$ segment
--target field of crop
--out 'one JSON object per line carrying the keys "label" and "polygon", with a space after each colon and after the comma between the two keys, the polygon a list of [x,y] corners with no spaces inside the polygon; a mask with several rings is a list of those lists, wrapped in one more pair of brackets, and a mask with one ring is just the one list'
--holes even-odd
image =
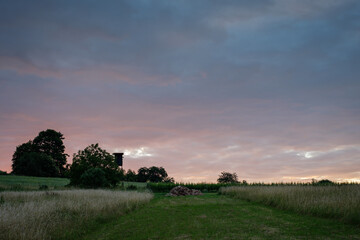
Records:
{"label": "field of crop", "polygon": [[151,193],[128,192],[104,190],[65,190],[63,191],[57,191],[13,192],[9,191],[0,192],[0,239],[24,239],[35,240],[46,239],[77,239],[77,236],[97,225],[103,223],[130,211],[150,201],[153,196]]}
{"label": "field of crop", "polygon": [[326,186],[251,186],[231,187],[221,188],[219,193],[241,199],[261,203],[270,206],[285,210],[289,210],[303,214],[309,214],[317,216],[334,218],[346,222],[360,225],[360,185],[356,184],[352,184],[350,185]]}

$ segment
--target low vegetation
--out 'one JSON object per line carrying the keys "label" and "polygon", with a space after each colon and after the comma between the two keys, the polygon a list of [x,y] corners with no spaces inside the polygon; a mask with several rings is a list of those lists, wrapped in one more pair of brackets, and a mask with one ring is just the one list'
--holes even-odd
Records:
{"label": "low vegetation", "polygon": [[5,191],[3,190],[12,191],[34,190],[45,189],[52,190],[57,189],[61,189],[65,188],[65,186],[69,184],[70,180],[66,178],[59,178],[37,177],[21,176],[11,175],[0,175],[0,191]]}
{"label": "low vegetation", "polygon": [[351,184],[347,185],[329,185],[323,186],[319,185],[305,186],[250,186],[241,186],[221,188],[219,193],[244,200],[252,201],[264,204],[286,210],[290,210],[302,214],[309,214],[317,216],[328,217],[337,219],[346,222],[360,225],[360,185],[356,184]]}
{"label": "low vegetation", "polygon": [[151,182],[147,183],[147,188],[153,192],[158,193],[166,193],[170,191],[173,188],[177,186],[183,186],[188,188],[193,189],[199,190],[206,193],[209,192],[217,192],[221,187],[232,186],[237,186],[241,185],[237,183],[232,184],[220,183],[216,184],[202,183],[154,183]]}
{"label": "low vegetation", "polygon": [[304,216],[254,203],[212,193],[208,193],[200,196],[165,197],[161,194],[155,194],[155,198],[145,207],[116,219],[109,224],[100,225],[90,233],[79,239],[93,240],[132,240],[159,239],[163,240],[188,239],[198,240],[203,239],[270,239],[274,240],[283,239],[315,239],[319,240],[346,239],[360,239],[360,228],[342,223],[336,220],[309,216]]}
{"label": "low vegetation", "polygon": [[66,190],[62,191],[47,191],[25,192],[0,192],[0,239],[66,239],[75,239],[92,228],[100,223],[103,223],[140,206],[150,201],[152,194],[148,193],[112,191],[108,190]]}

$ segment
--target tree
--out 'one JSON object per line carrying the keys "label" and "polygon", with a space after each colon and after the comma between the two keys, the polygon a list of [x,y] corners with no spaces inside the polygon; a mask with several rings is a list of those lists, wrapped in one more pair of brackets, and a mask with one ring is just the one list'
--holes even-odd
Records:
{"label": "tree", "polygon": [[223,171],[219,176],[218,180],[217,178],[218,183],[238,183],[238,177],[236,173],[231,173]]}
{"label": "tree", "polygon": [[106,178],[104,170],[100,168],[90,168],[83,173],[80,178],[80,186],[88,188],[94,188],[109,187],[109,183],[107,179]]}
{"label": "tree", "polygon": [[[13,174],[20,174],[30,176],[36,176],[28,170],[23,168],[33,166],[30,164],[24,164],[24,162],[20,162],[21,157],[25,162],[24,156],[29,153],[35,153],[44,154],[50,157],[55,164],[57,170],[54,172],[52,168],[46,168],[51,171],[48,175],[52,177],[64,176],[66,160],[67,154],[64,153],[65,149],[63,142],[64,137],[61,133],[51,129],[47,129],[46,131],[41,131],[35,139],[27,142],[18,146],[13,154],[12,163]],[[32,164],[38,162],[33,159],[38,159],[40,155],[32,155]],[[43,170],[41,166],[37,166],[41,172]]]}
{"label": "tree", "polygon": [[[19,161],[25,154],[33,152],[36,152],[35,148],[31,140],[29,141],[18,146],[17,146],[15,151],[13,155],[12,162],[12,173],[19,175],[23,175],[24,172],[28,172],[27,169],[25,169],[23,168],[27,166],[25,165],[24,165],[22,161]],[[31,174],[28,176],[32,176]]]}
{"label": "tree", "polygon": [[163,167],[157,167],[153,166],[149,168],[143,167],[138,170],[138,181],[141,182],[148,182],[146,181],[155,182],[163,182],[168,176],[167,172],[166,171]]}
{"label": "tree", "polygon": [[109,153],[105,150],[101,149],[98,144],[93,144],[82,150],[77,152],[79,153],[73,155],[73,162],[69,170],[70,182],[71,185],[77,185],[79,186],[83,184],[81,178],[83,174],[90,169],[96,168],[100,169],[104,172],[106,180],[110,186],[115,186],[120,181],[121,177],[121,171],[116,162],[115,161],[114,156]]}
{"label": "tree", "polygon": [[136,182],[137,180],[137,174],[135,173],[136,172],[130,169],[129,168],[125,175],[125,181],[132,182]]}
{"label": "tree", "polygon": [[62,133],[56,131],[51,129],[47,129],[46,131],[41,131],[38,135],[38,136],[34,138],[33,143],[37,153],[38,152],[43,153],[48,155],[51,156],[59,170],[58,175],[60,176],[64,176],[66,160],[66,158],[68,155],[64,153],[65,151],[65,147],[63,142],[64,138]]}
{"label": "tree", "polygon": [[42,153],[32,152],[28,152],[30,153],[25,153],[18,159],[16,169],[16,174],[29,176],[46,177],[51,177],[57,174],[58,170],[58,169],[53,160],[49,155]]}
{"label": "tree", "polygon": [[172,177],[167,177],[162,181],[165,183],[175,183],[175,179]]}

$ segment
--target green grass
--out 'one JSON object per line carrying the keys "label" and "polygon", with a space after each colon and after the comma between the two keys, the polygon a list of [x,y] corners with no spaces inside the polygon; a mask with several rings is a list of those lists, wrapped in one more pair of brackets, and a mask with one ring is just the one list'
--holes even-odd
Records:
{"label": "green grass", "polygon": [[35,190],[39,189],[40,186],[45,185],[49,187],[49,189],[56,189],[64,187],[66,185],[70,183],[69,179],[65,178],[58,178],[36,177],[20,176],[10,175],[0,175],[0,191],[3,190]]}
{"label": "green grass", "polygon": [[351,225],[347,225],[335,220],[299,215],[292,212],[283,211],[258,204],[224,196],[215,194],[206,194],[202,196],[176,197],[165,197],[158,193],[153,200],[145,207],[137,210],[127,215],[119,217],[117,220],[102,224],[88,232],[82,239],[124,239],[129,239],[133,240],[140,239],[360,239],[360,228]]}
{"label": "green grass", "polygon": [[118,185],[118,187],[122,188],[123,186],[126,190],[127,187],[131,186],[131,185],[136,187],[138,191],[139,190],[145,190],[147,186],[147,184],[142,182],[128,182],[122,181],[124,182],[120,182]]}

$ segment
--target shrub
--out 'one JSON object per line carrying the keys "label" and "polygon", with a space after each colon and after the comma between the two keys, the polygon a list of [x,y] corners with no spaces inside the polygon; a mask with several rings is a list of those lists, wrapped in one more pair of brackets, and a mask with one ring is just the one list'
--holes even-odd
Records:
{"label": "shrub", "polygon": [[39,190],[47,190],[50,188],[46,185],[40,185],[39,188]]}
{"label": "shrub", "polygon": [[89,169],[82,174],[80,178],[80,186],[87,188],[94,188],[109,187],[110,184],[109,183],[105,176],[105,172],[102,169],[98,168],[93,168]]}
{"label": "shrub", "polygon": [[126,190],[137,190],[137,187],[134,185],[131,185],[127,186]]}

